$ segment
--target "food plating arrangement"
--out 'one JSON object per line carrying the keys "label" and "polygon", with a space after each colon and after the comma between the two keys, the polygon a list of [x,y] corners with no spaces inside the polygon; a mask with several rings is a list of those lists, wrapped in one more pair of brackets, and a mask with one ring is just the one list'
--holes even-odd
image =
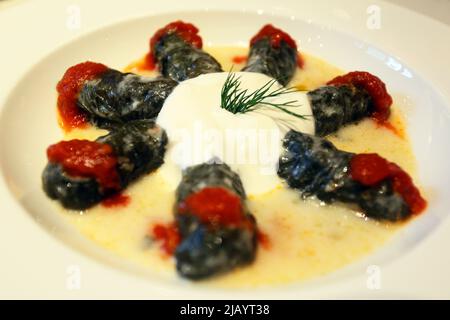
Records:
{"label": "food plating arrangement", "polygon": [[204,47],[198,28],[190,23],[175,21],[158,30],[150,37],[148,54],[119,71],[98,62],[86,61],[68,68],[56,86],[58,120],[64,134],[63,140],[47,148],[48,163],[42,173],[43,189],[60,209],[61,213],[84,235],[98,245],[133,263],[169,278],[178,276],[218,286],[239,287],[267,285],[301,281],[327,274],[353,262],[381,247],[400,228],[426,210],[427,202],[415,176],[415,162],[402,116],[385,83],[374,74],[364,71],[344,72],[326,62],[302,52],[294,39],[286,32],[270,24],[265,25],[249,41],[249,47]]}

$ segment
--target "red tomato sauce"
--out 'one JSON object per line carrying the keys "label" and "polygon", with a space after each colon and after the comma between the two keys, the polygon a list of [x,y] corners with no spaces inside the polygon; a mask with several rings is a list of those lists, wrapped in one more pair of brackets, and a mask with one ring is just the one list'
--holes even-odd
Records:
{"label": "red tomato sauce", "polygon": [[396,127],[395,125],[388,121],[382,122],[377,121],[376,123],[377,125],[390,131],[394,134],[398,136],[399,138],[403,139],[405,138],[403,130]]}
{"label": "red tomato sauce", "polygon": [[426,200],[422,197],[418,188],[414,185],[411,177],[404,170],[394,163],[388,161],[377,154],[358,154],[353,156],[350,162],[350,174],[352,179],[366,186],[374,186],[386,179],[391,179],[392,181],[394,190],[399,193],[410,208],[410,209],[413,214],[417,214],[421,212],[426,208],[427,204]]}
{"label": "red tomato sauce", "polygon": [[225,188],[217,187],[206,187],[196,193],[189,195],[184,201],[179,204],[178,213],[183,214],[191,214],[196,216],[203,222],[212,225],[231,226],[240,226],[247,221],[245,214],[244,214],[240,197]]}
{"label": "red tomato sauce", "polygon": [[185,42],[190,44],[196,48],[201,49],[203,45],[202,38],[198,35],[199,29],[190,23],[186,23],[180,20],[173,22],[158,30],[156,32],[150,40],[150,52],[152,56],[154,56],[153,51],[154,53],[154,48],[157,42],[165,35],[174,33],[181,37]]}
{"label": "red tomato sauce", "polygon": [[247,60],[247,56],[243,56],[245,55],[241,56],[235,56],[232,58],[232,62],[236,64],[241,64],[246,62]]}
{"label": "red tomato sauce", "polygon": [[280,47],[282,40],[290,47],[297,50],[297,45],[295,41],[290,36],[290,35],[279,29],[270,24],[266,24],[250,41],[250,45],[254,45],[258,41],[262,39],[268,38],[272,47],[276,48]]}
{"label": "red tomato sauce", "polygon": [[62,141],[56,144],[50,146],[47,150],[47,157],[50,162],[61,164],[65,172],[70,175],[76,177],[95,178],[101,187],[108,190],[120,190],[120,179],[117,170],[117,159],[110,145],[86,140],[71,140],[69,141]]}
{"label": "red tomato sauce", "polygon": [[[232,192],[222,187],[206,187],[199,191],[188,196],[184,201],[179,204],[177,214],[192,214],[199,218],[200,221],[211,226],[241,226],[248,227],[250,224],[243,211],[241,198]],[[152,237],[157,241],[161,242],[162,249],[170,256],[182,240],[175,222],[167,225],[159,224],[154,225],[151,231]],[[258,240],[265,245],[269,246],[268,236],[262,234],[258,234]]]}
{"label": "red tomato sauce", "polygon": [[87,61],[88,62],[81,63],[71,67],[66,71],[62,79],[58,83],[56,88],[58,93],[57,105],[62,126],[64,130],[68,131],[74,128],[81,128],[85,127],[88,121],[88,117],[86,113],[77,106],[77,98],[81,89],[86,82],[96,78],[108,69],[105,65]]}
{"label": "red tomato sauce", "polygon": [[302,56],[299,52],[297,55],[297,66],[301,69],[303,69],[305,65],[305,61],[303,55]]}
{"label": "red tomato sauce", "polygon": [[175,223],[171,223],[169,224],[157,224],[153,226],[151,230],[150,235],[155,241],[161,243],[161,247],[165,253],[172,256],[181,241],[181,236]]}
{"label": "red tomato sauce", "polygon": [[271,249],[272,245],[270,238],[267,234],[261,231],[258,231],[257,236],[258,241],[261,246],[265,249],[267,250]]}
{"label": "red tomato sauce", "polygon": [[154,71],[156,68],[156,63],[152,54],[151,53],[147,53],[144,58],[140,61],[134,64],[132,64],[133,67],[140,71]]}
{"label": "red tomato sauce", "polygon": [[101,203],[103,207],[109,208],[120,207],[124,207],[128,206],[131,201],[131,197],[127,195],[125,195],[121,193],[117,193],[105,199]]}
{"label": "red tomato sauce", "polygon": [[364,89],[371,96],[375,109],[372,115],[373,119],[380,123],[383,123],[387,121],[390,115],[390,108],[393,102],[392,98],[387,91],[385,83],[375,76],[367,72],[361,72],[357,71],[355,72],[351,72],[345,75],[336,77],[327,83],[329,85],[341,86],[342,85],[352,85],[358,88]]}

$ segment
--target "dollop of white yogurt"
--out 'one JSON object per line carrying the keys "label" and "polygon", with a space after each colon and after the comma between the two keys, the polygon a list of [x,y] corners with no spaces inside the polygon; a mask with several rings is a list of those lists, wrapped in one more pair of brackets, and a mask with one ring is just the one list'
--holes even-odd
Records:
{"label": "dollop of white yogurt", "polygon": [[[281,182],[277,174],[277,165],[281,147],[281,142],[286,132],[291,129],[314,135],[314,124],[311,107],[305,92],[292,92],[266,100],[275,103],[283,103],[294,100],[297,106],[288,108],[292,112],[306,116],[306,119],[301,119],[270,106],[260,105],[254,111],[234,114],[221,108],[221,92],[229,72],[207,74],[181,82],[167,98],[156,122],[167,131],[169,142],[164,165],[160,168],[160,172],[171,188],[175,189],[181,180],[182,172],[186,167],[210,161],[223,161],[240,175],[247,194],[254,195],[266,193],[280,186]],[[240,77],[240,88],[252,93],[273,79],[263,74],[246,72],[235,72],[236,76]],[[277,82],[270,91],[282,87]]]}

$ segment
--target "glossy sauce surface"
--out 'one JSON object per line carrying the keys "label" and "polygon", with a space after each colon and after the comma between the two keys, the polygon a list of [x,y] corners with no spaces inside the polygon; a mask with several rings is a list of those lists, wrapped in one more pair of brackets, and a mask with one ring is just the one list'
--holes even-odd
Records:
{"label": "glossy sauce surface", "polygon": [[[307,280],[329,273],[365,256],[386,243],[402,225],[377,222],[365,219],[361,214],[339,205],[325,206],[314,200],[301,200],[297,194],[281,186],[263,195],[249,196],[248,207],[257,220],[258,226],[265,239],[266,245],[259,246],[257,259],[253,265],[194,285],[202,285],[235,288],[282,284]],[[155,244],[146,244],[145,238],[155,225],[167,225],[173,221],[173,208],[175,197],[171,185],[167,183],[162,174],[158,172],[144,177],[125,190],[125,194],[131,197],[131,202],[125,207],[105,208],[101,206],[94,207],[81,215],[61,210],[62,214],[84,235],[98,245],[144,269],[154,272],[166,279],[177,279],[173,260]],[[395,103],[395,92],[394,103],[390,121],[405,137],[400,136],[368,119],[356,125],[350,125],[329,138],[338,148],[357,153],[377,153],[400,166],[415,178],[415,160],[404,127],[401,113]],[[313,89],[344,72],[337,68],[307,54],[303,54],[304,69],[296,74],[291,84],[305,90]],[[246,55],[248,49],[237,47],[204,48],[221,63],[225,71],[234,65],[234,70],[238,70],[243,66],[233,61],[233,57]],[[71,131],[65,138],[94,138],[105,132],[89,128]],[[139,71],[138,62],[129,66],[126,71]],[[147,70],[141,73],[152,75]]]}
{"label": "glossy sauce surface", "polygon": [[56,144],[50,146],[47,150],[47,155],[49,162],[60,164],[66,173],[74,177],[94,178],[103,189],[120,189],[120,181],[117,169],[117,158],[111,146],[107,144],[86,140],[79,140],[75,139],[70,141],[62,141]]}
{"label": "glossy sauce surface", "polygon": [[107,67],[102,64],[86,61],[86,62],[75,65],[69,68],[58,83],[56,88],[58,93],[58,99],[57,104],[60,122],[61,127],[65,130],[69,131],[75,128],[84,128],[88,126],[88,117],[86,113],[77,106],[77,98],[81,89],[86,82],[94,79],[106,71]]}

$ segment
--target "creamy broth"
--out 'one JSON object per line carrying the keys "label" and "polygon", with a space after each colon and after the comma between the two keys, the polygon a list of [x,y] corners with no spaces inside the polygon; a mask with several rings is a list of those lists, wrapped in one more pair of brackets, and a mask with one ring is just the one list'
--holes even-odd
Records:
{"label": "creamy broth", "polygon": [[[256,261],[251,265],[200,283],[213,286],[237,288],[281,284],[307,280],[336,270],[372,252],[392,237],[401,224],[382,223],[366,219],[361,214],[339,205],[329,205],[325,206],[314,200],[302,201],[296,192],[280,187],[263,195],[249,196],[248,204],[257,221],[259,228],[269,237],[269,245],[259,247]],[[131,197],[130,205],[122,208],[105,208],[101,204],[81,214],[61,210],[62,215],[85,236],[98,245],[137,265],[158,273],[163,277],[173,278],[177,277],[173,259],[164,255],[156,245],[146,242],[145,237],[152,224],[169,222],[173,220],[172,208],[174,201],[174,193],[164,180],[160,173],[157,171],[140,179],[123,192]],[[414,177],[415,173],[415,162],[410,144],[404,133],[402,115],[394,105],[393,110],[392,121],[400,135],[382,127],[377,127],[372,120],[365,120],[355,125],[348,126],[329,138],[338,148],[353,152],[375,152],[401,166]],[[291,84],[302,90],[310,90],[323,84],[343,71],[319,59],[309,55],[304,55],[304,69],[296,74]],[[239,70],[244,65],[231,62],[233,57],[246,55],[248,49],[239,47],[213,47],[205,49],[210,53],[222,64],[224,70]],[[94,139],[107,131],[91,128],[80,130],[75,130],[65,135],[65,139],[81,138]],[[125,71],[151,75],[155,73],[141,72],[136,68],[138,62],[127,67]]]}

